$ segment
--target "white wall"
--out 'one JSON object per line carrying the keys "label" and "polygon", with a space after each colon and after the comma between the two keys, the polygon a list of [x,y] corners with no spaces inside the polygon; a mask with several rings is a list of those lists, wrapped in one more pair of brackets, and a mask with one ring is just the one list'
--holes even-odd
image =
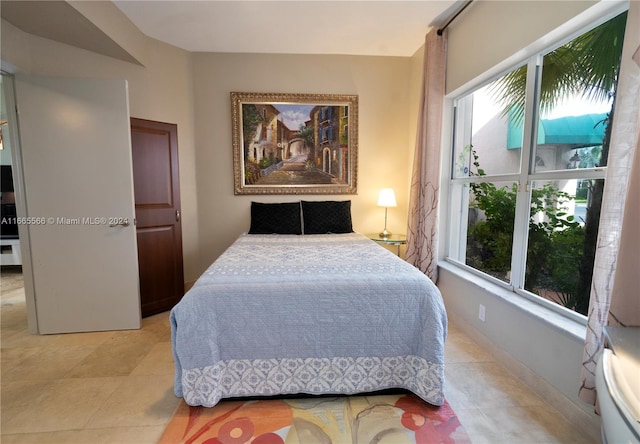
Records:
{"label": "white wall", "polygon": [[[6,133],[5,132],[3,143],[4,149],[0,151],[0,165],[12,165],[11,152],[11,146],[9,138],[8,138]],[[4,131],[8,131],[5,128]]]}

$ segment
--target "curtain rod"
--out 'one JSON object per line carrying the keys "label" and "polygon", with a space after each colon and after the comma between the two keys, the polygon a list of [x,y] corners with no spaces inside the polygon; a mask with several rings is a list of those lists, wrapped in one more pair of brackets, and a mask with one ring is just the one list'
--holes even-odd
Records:
{"label": "curtain rod", "polygon": [[437,31],[437,35],[441,36],[444,31],[458,16],[461,13],[474,1],[472,0],[467,0],[466,4],[456,13],[440,28]]}

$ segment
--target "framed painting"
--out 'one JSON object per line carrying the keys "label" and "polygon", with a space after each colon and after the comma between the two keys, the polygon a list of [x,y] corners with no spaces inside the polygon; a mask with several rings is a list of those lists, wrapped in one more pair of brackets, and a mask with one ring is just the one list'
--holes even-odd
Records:
{"label": "framed painting", "polygon": [[256,93],[231,92],[232,112],[232,141],[234,153],[234,191],[235,195],[250,194],[357,194],[358,97],[354,95]]}

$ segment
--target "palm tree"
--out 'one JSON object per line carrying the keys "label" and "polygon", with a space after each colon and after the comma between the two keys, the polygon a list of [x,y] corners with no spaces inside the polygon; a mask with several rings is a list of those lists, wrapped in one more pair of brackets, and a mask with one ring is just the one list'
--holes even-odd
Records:
{"label": "palm tree", "polygon": [[[595,100],[607,100],[614,96],[617,82],[626,22],[627,13],[625,12],[580,36],[546,55],[543,62],[540,92],[540,114],[551,110],[567,96],[581,96]],[[524,112],[526,85],[526,65],[509,73],[494,84],[493,92],[498,102],[504,106],[504,115],[511,111],[511,118],[521,120]]]}
{"label": "palm tree", "polygon": [[[611,136],[611,130],[615,109],[615,96],[626,24],[627,11],[585,33],[544,56],[540,89],[540,115],[552,109],[568,96],[580,96],[594,100],[608,100],[612,98],[612,107],[606,119],[601,158],[598,166],[606,166]],[[575,310],[583,314],[587,314],[589,301],[604,184],[604,180],[594,180],[591,191],[591,199],[588,203],[582,256],[580,266]],[[504,108],[503,115],[522,121],[524,113],[527,66],[523,67],[509,73],[494,84],[493,93],[496,99]]]}

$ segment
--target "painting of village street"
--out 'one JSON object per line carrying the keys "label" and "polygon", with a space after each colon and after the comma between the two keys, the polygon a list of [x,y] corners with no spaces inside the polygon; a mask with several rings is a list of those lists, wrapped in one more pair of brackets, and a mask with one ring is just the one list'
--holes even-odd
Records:
{"label": "painting of village street", "polygon": [[267,100],[259,100],[254,93],[232,93],[234,138],[234,175],[236,179],[236,194],[354,194],[356,189],[357,119],[357,96],[341,96],[332,100],[322,97],[297,94],[293,95],[268,95]]}

